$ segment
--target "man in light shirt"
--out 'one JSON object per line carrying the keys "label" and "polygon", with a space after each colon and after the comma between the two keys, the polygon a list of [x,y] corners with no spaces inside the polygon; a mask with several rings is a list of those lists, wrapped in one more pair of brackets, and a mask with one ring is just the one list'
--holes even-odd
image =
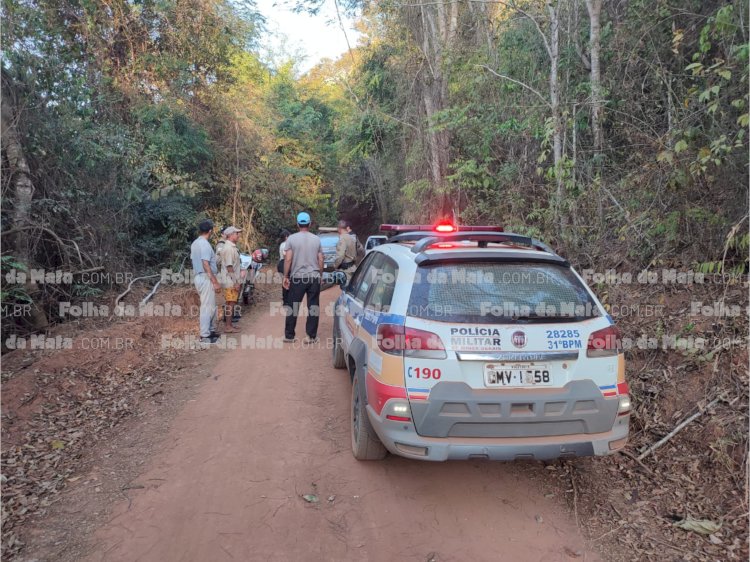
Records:
{"label": "man in light shirt", "polygon": [[215,294],[220,291],[221,286],[216,276],[217,272],[216,255],[208,240],[215,225],[211,220],[204,220],[198,225],[199,235],[191,246],[191,258],[194,275],[194,283],[200,298],[200,317],[199,321],[201,342],[207,344],[213,344],[218,340],[216,299]]}
{"label": "man in light shirt", "polygon": [[240,332],[231,325],[239,298],[241,283],[241,265],[240,254],[236,244],[242,230],[234,226],[229,226],[223,232],[225,241],[221,250],[221,266],[220,279],[223,289],[225,302],[224,309],[224,318],[225,326],[224,333],[235,333]]}
{"label": "man in light shirt", "polygon": [[302,300],[306,296],[308,312],[305,343],[313,343],[318,341],[317,334],[319,319],[319,303],[321,276],[323,270],[324,258],[320,238],[309,231],[311,223],[310,215],[304,211],[297,215],[298,232],[289,236],[286,242],[284,261],[283,282],[283,287],[288,290],[288,306],[285,324],[285,342],[296,342],[295,336],[296,326]]}

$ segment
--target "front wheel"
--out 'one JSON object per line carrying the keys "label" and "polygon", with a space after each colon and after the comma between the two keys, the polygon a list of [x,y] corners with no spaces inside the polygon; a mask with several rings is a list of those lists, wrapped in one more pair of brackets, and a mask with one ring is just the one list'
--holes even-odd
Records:
{"label": "front wheel", "polygon": [[373,429],[368,417],[362,393],[360,393],[358,377],[355,375],[352,386],[351,413],[351,436],[353,456],[358,460],[381,460],[385,458],[388,452]]}

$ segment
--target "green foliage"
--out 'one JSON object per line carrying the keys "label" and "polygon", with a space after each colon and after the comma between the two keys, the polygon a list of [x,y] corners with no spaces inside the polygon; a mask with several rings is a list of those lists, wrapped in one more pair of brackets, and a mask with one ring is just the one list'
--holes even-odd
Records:
{"label": "green foliage", "polygon": [[402,192],[407,201],[408,201],[413,205],[417,205],[419,201],[424,201],[430,190],[430,185],[427,179],[419,179],[405,184],[402,188]]}
{"label": "green foliage", "polygon": [[[270,67],[252,49],[263,32],[261,19],[250,5],[235,6],[223,0],[101,3],[61,0],[53,11],[37,0],[8,0],[2,38],[9,47],[2,64],[20,107],[19,130],[36,185],[32,219],[74,241],[96,264],[149,266],[180,261],[186,253],[196,217],[207,215],[244,226],[245,246],[274,241],[281,227],[294,227],[294,213],[308,209],[318,224],[332,224],[340,215],[351,219],[362,236],[382,220],[427,220],[446,198],[463,223],[496,223],[545,238],[560,239],[593,256],[612,243],[630,239],[633,260],[650,260],[656,243],[662,251],[682,252],[689,263],[725,262],[721,267],[744,266],[740,234],[727,238],[727,230],[739,220],[745,200],[748,111],[748,46],[739,23],[747,0],[727,2],[689,0],[686,7],[632,0],[613,21],[604,9],[602,31],[604,151],[594,151],[591,124],[591,78],[587,66],[588,19],[584,4],[562,3],[564,29],[561,38],[559,93],[563,120],[562,155],[557,166],[552,163],[553,123],[548,102],[550,57],[534,20],[505,6],[460,4],[457,37],[443,46],[442,59],[434,66],[414,36],[413,12],[388,3],[366,5],[361,24],[366,41],[337,61],[327,61],[303,77],[296,76],[294,60]],[[442,181],[431,180],[430,134],[439,132],[449,139]],[[443,98],[427,122],[424,93],[439,72],[447,79]],[[68,263],[53,240],[43,239],[34,260],[49,267]],[[522,2],[517,5],[549,32],[549,11],[540,3]],[[563,234],[555,212],[561,212],[571,229]],[[563,201],[556,202],[557,184],[563,185]]]}
{"label": "green foliage", "polygon": [[30,304],[32,300],[27,291],[24,284],[13,282],[17,278],[13,272],[20,273],[28,271],[28,267],[11,255],[0,256],[0,305],[2,308],[2,317],[4,322],[12,321],[14,307]]}
{"label": "green foliage", "polygon": [[184,113],[163,103],[144,105],[135,109],[133,114],[144,143],[144,152],[149,161],[163,162],[167,167],[175,172],[197,173],[202,172],[213,157],[206,131],[193,121]]}
{"label": "green foliage", "polygon": [[[305,207],[320,222],[331,223],[336,217],[333,201],[336,106],[323,84],[304,85],[292,72],[293,64],[275,70],[263,64],[252,50],[263,23],[251,5],[234,6],[222,0],[130,3],[118,0],[105,6],[98,0],[81,4],[71,0],[62,0],[57,10],[48,10],[36,0],[8,0],[5,6],[10,19],[2,31],[5,45],[11,45],[2,68],[18,95],[19,128],[35,182],[34,219],[74,242],[93,263],[120,270],[181,262],[189,248],[198,216],[211,216],[223,222],[235,221],[245,228],[244,250],[275,239],[280,226],[292,227],[295,213]],[[41,266],[59,266],[66,262],[58,245],[45,239],[34,258]]]}
{"label": "green foliage", "polygon": [[683,70],[690,73],[686,92],[681,104],[693,111],[693,115],[684,126],[673,131],[674,146],[660,152],[657,158],[659,162],[674,164],[679,160],[694,176],[713,174],[730,160],[734,152],[746,153],[748,118],[747,108],[748,60],[748,44],[742,40],[742,27],[737,23],[736,10],[746,10],[743,2],[735,2],[718,8],[706,21],[700,30],[691,62]]}
{"label": "green foliage", "polygon": [[136,232],[134,250],[149,263],[168,264],[175,260],[180,252],[184,252],[186,247],[198,233],[195,226],[199,217],[195,205],[196,201],[192,198],[177,194],[171,194],[155,199],[145,198],[134,208],[135,220],[132,231]]}

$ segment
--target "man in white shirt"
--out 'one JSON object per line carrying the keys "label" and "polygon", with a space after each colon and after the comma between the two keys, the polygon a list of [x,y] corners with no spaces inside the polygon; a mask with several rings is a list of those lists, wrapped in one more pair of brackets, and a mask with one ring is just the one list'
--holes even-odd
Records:
{"label": "man in white shirt", "polygon": [[217,341],[219,335],[216,331],[217,321],[217,311],[215,294],[220,291],[221,286],[216,276],[217,272],[216,255],[208,240],[215,225],[211,220],[204,220],[198,225],[199,235],[191,246],[191,258],[194,275],[194,283],[200,298],[200,316],[199,320],[201,343],[212,344]]}

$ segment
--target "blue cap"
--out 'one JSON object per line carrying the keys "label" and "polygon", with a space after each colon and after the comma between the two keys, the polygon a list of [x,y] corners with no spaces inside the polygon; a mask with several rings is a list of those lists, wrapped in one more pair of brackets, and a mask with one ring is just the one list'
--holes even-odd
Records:
{"label": "blue cap", "polygon": [[300,212],[297,216],[297,224],[300,225],[305,226],[310,224],[311,223],[311,219],[310,215],[306,212]]}

